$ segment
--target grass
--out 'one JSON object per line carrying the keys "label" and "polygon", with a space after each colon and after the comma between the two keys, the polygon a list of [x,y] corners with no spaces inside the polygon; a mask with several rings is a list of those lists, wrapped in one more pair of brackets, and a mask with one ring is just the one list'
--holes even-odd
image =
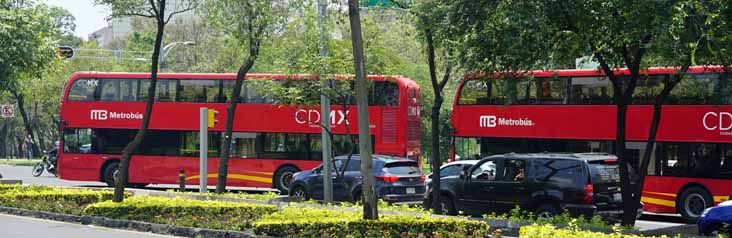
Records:
{"label": "grass", "polygon": [[42,161],[41,160],[40,158],[37,159],[35,158],[31,160],[25,159],[0,159],[0,164],[3,164],[17,166],[33,166]]}

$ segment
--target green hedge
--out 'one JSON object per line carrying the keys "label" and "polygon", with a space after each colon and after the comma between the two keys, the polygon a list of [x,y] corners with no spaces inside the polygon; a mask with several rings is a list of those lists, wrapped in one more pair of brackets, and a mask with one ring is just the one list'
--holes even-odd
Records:
{"label": "green hedge", "polygon": [[[647,238],[649,237],[634,235],[626,235],[618,233],[611,233],[609,234],[589,231],[581,230],[575,228],[563,229],[559,229],[553,226],[548,224],[541,225],[533,224],[535,225],[525,226],[521,227],[519,233],[520,233],[519,237],[522,238]],[[666,236],[660,236],[663,237],[668,237]]]}
{"label": "green hedge", "polygon": [[251,223],[262,216],[277,211],[277,206],[268,205],[211,201],[203,201],[180,198],[146,197],[137,196],[126,199],[122,203],[104,202],[91,205],[84,210],[87,215],[100,216],[118,219],[134,220],[155,223],[204,228],[234,230],[242,230],[251,227]]}
{"label": "green hedge", "polygon": [[87,206],[94,203],[111,200],[113,196],[113,192],[109,191],[98,191],[83,189],[62,189],[39,186],[22,187],[2,186],[0,189],[0,205],[4,206],[51,212],[79,215],[83,215],[83,209]]}
{"label": "green hedge", "polygon": [[437,218],[425,216],[410,217],[389,215],[382,216],[377,220],[365,220],[361,218],[361,213],[308,208],[285,207],[281,211],[264,216],[261,220],[254,223],[254,230],[257,234],[281,237],[392,237],[396,238],[423,237],[483,237],[488,231],[489,227],[486,223],[462,218]]}

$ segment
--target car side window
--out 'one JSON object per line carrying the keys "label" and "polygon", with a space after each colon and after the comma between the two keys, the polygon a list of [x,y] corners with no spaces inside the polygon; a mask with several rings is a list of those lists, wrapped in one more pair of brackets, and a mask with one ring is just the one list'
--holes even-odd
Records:
{"label": "car side window", "polygon": [[526,161],[518,159],[510,159],[505,161],[504,166],[504,173],[502,177],[502,181],[523,181],[526,176]]}
{"label": "car side window", "polygon": [[471,172],[471,177],[473,180],[484,181],[492,181],[496,180],[496,171],[497,165],[496,167],[497,162],[494,160],[488,160],[481,164]]}
{"label": "car side window", "polygon": [[461,165],[451,165],[441,169],[440,173],[440,177],[454,176],[458,176],[460,172]]}

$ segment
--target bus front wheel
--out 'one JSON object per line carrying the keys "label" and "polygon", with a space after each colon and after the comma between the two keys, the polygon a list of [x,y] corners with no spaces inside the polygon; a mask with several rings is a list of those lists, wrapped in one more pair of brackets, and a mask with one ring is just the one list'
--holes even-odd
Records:
{"label": "bus front wheel", "polygon": [[104,181],[109,187],[113,187],[115,186],[119,171],[119,162],[112,162],[105,167],[104,174]]}
{"label": "bus front wheel", "polygon": [[684,189],[680,194],[679,199],[677,202],[677,207],[682,216],[686,221],[688,223],[696,223],[705,209],[713,206],[713,201],[712,196],[708,193],[706,189],[698,186],[695,186]]}
{"label": "bus front wheel", "polygon": [[274,181],[274,187],[279,190],[280,190],[281,194],[285,195],[288,193],[289,185],[290,181],[295,173],[299,172],[300,171],[296,168],[291,166],[286,166],[277,170],[275,174]]}

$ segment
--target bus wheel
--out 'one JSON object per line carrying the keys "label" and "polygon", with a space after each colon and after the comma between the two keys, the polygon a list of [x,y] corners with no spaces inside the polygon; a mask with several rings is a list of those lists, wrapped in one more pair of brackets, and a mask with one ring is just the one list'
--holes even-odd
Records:
{"label": "bus wheel", "polygon": [[274,181],[274,185],[276,189],[280,190],[281,194],[286,195],[288,192],[289,187],[288,187],[290,182],[292,178],[295,173],[299,172],[300,171],[296,168],[291,166],[287,166],[280,168],[275,174]]}
{"label": "bus wheel", "polygon": [[712,197],[706,190],[702,188],[697,186],[693,186],[688,188],[683,191],[679,197],[680,198],[677,202],[677,207],[682,216],[686,221],[688,223],[696,223],[705,209],[713,206],[713,201]]}
{"label": "bus wheel", "polygon": [[105,167],[104,174],[104,180],[110,188],[111,187],[115,187],[117,176],[118,178],[119,170],[119,162],[112,162]]}

